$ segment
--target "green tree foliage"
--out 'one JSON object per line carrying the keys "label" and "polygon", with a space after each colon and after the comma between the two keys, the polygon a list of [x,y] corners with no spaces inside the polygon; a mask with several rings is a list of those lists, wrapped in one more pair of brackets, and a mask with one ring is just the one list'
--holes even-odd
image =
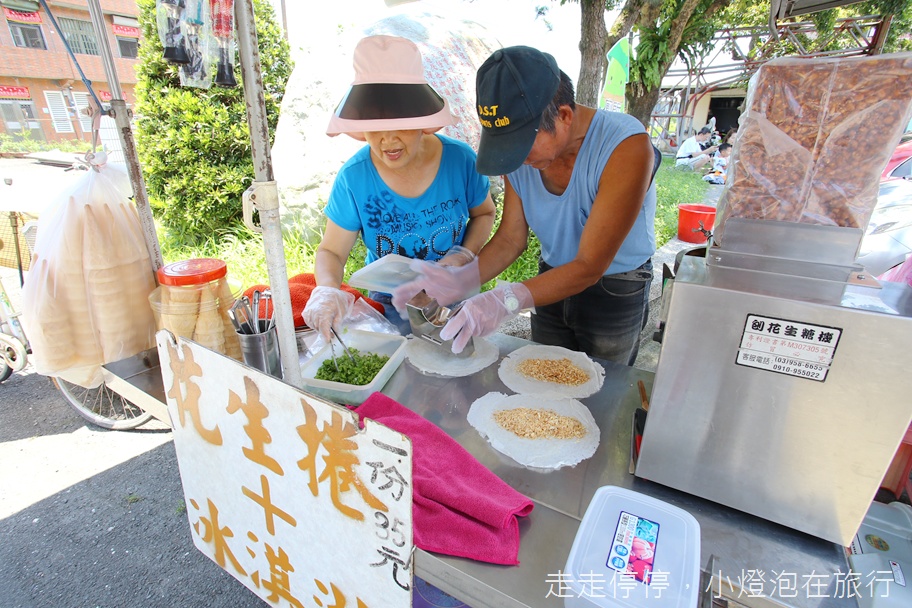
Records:
{"label": "green tree foliage", "polygon": [[[239,61],[235,58],[235,76],[240,86],[232,88],[213,87],[207,90],[180,86],[178,67],[162,60],[162,49],[156,28],[154,0],[138,0],[143,38],[137,70],[136,141],[153,212],[172,237],[189,242],[204,240],[217,232],[236,228],[242,213],[242,194],[253,180],[254,171]],[[275,20],[273,9],[268,0],[253,0],[264,93],[270,134],[274,133],[285,86],[292,70],[289,49]]]}
{"label": "green tree foliage", "polygon": [[912,0],[870,0],[852,7],[846,7],[843,11],[853,8],[859,12],[855,13],[861,15],[868,14],[892,14],[893,18],[883,51],[885,53],[912,51]]}
{"label": "green tree foliage", "polygon": [[[735,27],[768,24],[770,7],[768,2],[759,3],[754,0],[560,0],[561,4],[577,1],[581,6],[581,68],[577,86],[578,100],[586,105],[596,105],[606,65],[605,54],[615,42],[633,31],[639,38],[630,68],[630,82],[627,90],[628,112],[647,124],[658,97],[662,79],[677,56],[692,66],[710,50],[710,42],[715,32],[722,27]],[[882,52],[894,52],[912,49],[912,0],[867,0],[860,3],[804,16],[800,19],[814,22],[820,35],[801,42],[824,51],[843,48],[850,43],[842,38],[850,34],[825,36],[833,31],[837,19],[852,16],[893,14],[893,22]],[[776,49],[765,48],[766,58],[796,53],[788,41],[783,41]],[[604,10],[620,9],[612,25],[606,29],[603,17]]]}
{"label": "green tree foliage", "polygon": [[678,55],[689,65],[694,65],[699,57],[709,51],[709,45],[718,25],[716,18],[719,11],[729,4],[730,0],[660,0],[656,3],[648,2],[640,11],[634,28],[639,38],[635,56],[630,65],[630,80],[627,90],[628,113],[640,119],[645,125],[649,124],[651,113],[658,99],[662,79]]}
{"label": "green tree foliage", "polygon": [[[912,0],[867,0],[867,1],[809,14],[800,15],[790,20],[796,22],[812,22],[817,32],[810,34],[798,34],[796,38],[806,52],[819,52],[836,51],[854,46],[859,42],[854,32],[847,28],[837,28],[837,20],[865,16],[891,16],[891,25],[881,52],[888,53],[912,50],[912,37],[909,33],[912,28]],[[769,5],[757,5],[753,0],[733,0],[727,8],[719,14],[718,26],[767,26],[769,18]],[[796,54],[800,52],[791,40],[784,39],[774,44],[769,42],[754,49],[755,54],[762,51],[762,57],[755,57],[763,60]]]}

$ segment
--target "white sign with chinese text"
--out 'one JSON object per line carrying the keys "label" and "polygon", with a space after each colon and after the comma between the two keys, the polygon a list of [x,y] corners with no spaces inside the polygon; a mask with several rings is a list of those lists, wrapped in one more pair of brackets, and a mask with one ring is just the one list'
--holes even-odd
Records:
{"label": "white sign with chinese text", "polygon": [[838,328],[749,314],[745,324],[736,360],[736,364],[823,382],[831,366],[842,331]]}
{"label": "white sign with chinese text", "polygon": [[409,438],[367,419],[360,430],[357,415],[192,342],[174,339],[170,333],[162,330],[156,335],[163,379],[192,536],[197,548],[271,605],[284,607],[347,606],[352,608],[403,607],[411,606],[413,540],[412,535],[412,458]]}

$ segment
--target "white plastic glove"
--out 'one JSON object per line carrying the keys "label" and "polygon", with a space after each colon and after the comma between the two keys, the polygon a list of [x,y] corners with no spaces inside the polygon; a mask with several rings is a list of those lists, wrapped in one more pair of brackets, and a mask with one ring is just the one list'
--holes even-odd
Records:
{"label": "white plastic glove", "polygon": [[442,266],[460,267],[472,262],[477,257],[471,250],[461,246],[455,245],[447,251],[447,253],[437,262]]}
{"label": "white plastic glove", "polygon": [[462,307],[447,323],[440,333],[440,339],[445,340],[454,339],[452,349],[455,354],[461,353],[472,337],[482,337],[490,334],[497,330],[503,321],[516,315],[521,310],[532,307],[534,303],[532,295],[526,286],[521,283],[504,283],[487,292],[475,296],[465,301]]}
{"label": "white plastic glove", "polygon": [[355,299],[354,295],[337,288],[325,286],[317,286],[313,290],[303,311],[302,316],[307,326],[318,331],[328,343],[331,339],[331,328],[340,324],[351,312]]}
{"label": "white plastic glove", "polygon": [[448,306],[477,294],[480,289],[480,278],[477,258],[461,266],[445,266],[438,263],[415,259],[410,264],[410,269],[418,273],[419,277],[394,289],[392,296],[392,303],[401,316],[407,318],[406,303],[417,294],[423,290],[441,306]]}

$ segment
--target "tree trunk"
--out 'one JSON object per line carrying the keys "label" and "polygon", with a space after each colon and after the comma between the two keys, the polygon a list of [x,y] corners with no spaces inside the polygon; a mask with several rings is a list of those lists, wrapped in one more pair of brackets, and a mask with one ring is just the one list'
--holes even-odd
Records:
{"label": "tree trunk", "polygon": [[627,107],[627,113],[633,116],[642,122],[648,132],[651,120],[651,116],[659,97],[661,91],[661,87],[647,88],[639,83],[629,83],[627,89],[626,95]]}
{"label": "tree trunk", "polygon": [[581,10],[581,38],[580,42],[581,62],[581,67],[576,89],[576,101],[586,106],[597,107],[598,101],[607,67],[607,33],[604,16],[605,10],[605,0],[580,0]]}

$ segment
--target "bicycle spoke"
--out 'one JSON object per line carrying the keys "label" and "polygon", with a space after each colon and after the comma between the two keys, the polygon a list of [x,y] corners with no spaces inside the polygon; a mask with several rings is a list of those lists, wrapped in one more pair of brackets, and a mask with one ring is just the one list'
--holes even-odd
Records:
{"label": "bicycle spoke", "polygon": [[53,378],[55,383],[67,401],[82,417],[99,426],[110,429],[123,430],[135,428],[144,424],[151,419],[151,415],[103,384],[96,388],[88,389],[58,378]]}

